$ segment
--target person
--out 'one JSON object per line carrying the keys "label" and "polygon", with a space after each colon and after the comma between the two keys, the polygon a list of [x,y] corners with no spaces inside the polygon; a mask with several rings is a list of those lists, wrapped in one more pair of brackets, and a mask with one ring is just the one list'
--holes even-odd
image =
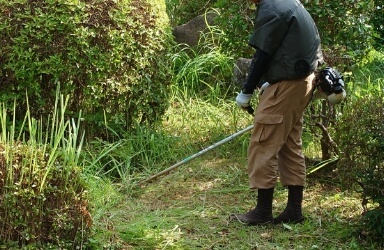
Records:
{"label": "person", "polygon": [[[247,157],[250,188],[257,191],[257,200],[255,208],[244,214],[232,214],[231,218],[250,225],[257,225],[267,223],[299,223],[303,221],[302,207],[303,193],[306,179],[305,162],[302,150],[303,113],[311,100],[316,69],[324,62],[321,50],[321,40],[316,26],[311,16],[298,0],[252,0],[256,5],[255,29],[248,43],[256,50],[252,59],[247,80],[236,99],[237,105],[246,110],[250,110],[251,106],[250,101],[255,90],[259,88],[259,100],[254,118],[254,127],[249,143]],[[288,199],[285,209],[274,219],[272,212],[272,205],[274,190],[279,178],[281,184],[288,189]]]}

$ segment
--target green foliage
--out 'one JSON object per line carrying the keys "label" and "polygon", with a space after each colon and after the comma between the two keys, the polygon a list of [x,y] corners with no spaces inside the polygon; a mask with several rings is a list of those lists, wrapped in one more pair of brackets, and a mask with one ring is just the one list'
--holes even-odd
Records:
{"label": "green foliage", "polygon": [[[27,111],[24,125],[27,131],[19,135],[15,134],[15,120],[9,121],[7,107],[2,104],[0,116],[1,131],[0,136],[0,229],[0,247],[12,248],[14,244],[19,247],[30,246],[37,248],[46,246],[64,248],[76,248],[85,244],[92,224],[92,219],[88,210],[88,206],[86,187],[82,177],[82,170],[79,166],[82,141],[78,132],[78,123],[66,121],[64,117],[65,109],[68,100],[62,100],[54,106],[54,115],[48,122],[51,128],[46,131],[42,131],[42,121],[34,120]],[[7,128],[8,123],[12,123],[12,127]]]}
{"label": "green foliage", "polygon": [[[188,135],[192,131],[204,129],[201,124],[217,127],[236,122],[234,115],[223,114],[217,111],[216,105],[220,107],[229,106],[223,100],[227,98],[233,99],[233,86],[226,79],[231,79],[233,63],[232,58],[224,54],[213,44],[207,44],[194,48],[185,47],[172,56],[174,77],[172,83],[171,99],[174,105],[167,110],[166,119],[163,123],[168,125],[153,127],[137,125],[135,129],[123,134],[119,140],[113,143],[100,140],[94,140],[87,145],[85,151],[85,159],[88,172],[97,176],[110,178],[116,180],[122,180],[132,184],[143,174],[153,173],[174,163],[198,151],[202,145],[201,138],[190,138],[186,140],[180,140],[181,136],[180,131],[187,131]],[[217,136],[221,139],[226,128],[222,128]],[[204,145],[215,142],[213,138],[207,142],[204,138]],[[186,106],[191,102],[196,106],[192,109]],[[228,109],[238,108],[231,103]],[[174,112],[179,114],[174,121]],[[217,112],[213,121],[211,115]]]}
{"label": "green foliage", "polygon": [[183,99],[193,98],[197,96],[206,100],[213,102],[217,102],[218,100],[227,98],[228,94],[232,95],[234,87],[230,80],[232,79],[233,65],[233,58],[224,53],[217,47],[213,44],[204,44],[204,48],[186,48],[173,55],[173,66],[174,76],[172,88],[172,96],[177,96]]}
{"label": "green foliage", "polygon": [[141,174],[150,171],[155,170],[165,163],[176,161],[181,155],[174,149],[178,147],[180,148],[184,147],[177,139],[177,137],[172,137],[161,131],[156,131],[147,127],[137,127],[136,130],[125,136],[128,139],[122,139],[114,143],[107,143],[100,140],[94,141],[85,148],[85,165],[87,165],[87,172],[96,176],[122,181],[129,181],[131,185],[139,178]]}
{"label": "green foliage", "polygon": [[215,6],[218,10],[220,14],[217,19],[218,27],[223,30],[223,38],[222,49],[227,52],[231,54],[236,58],[241,57],[249,57],[254,53],[254,49],[248,46],[248,39],[253,30],[253,23],[255,7],[250,1],[244,1],[238,0],[234,1],[222,0],[217,0]]}
{"label": "green foliage", "polygon": [[372,14],[371,20],[371,24],[372,24],[374,30],[375,46],[376,49],[379,50],[384,48],[384,4],[382,0],[374,0],[374,4],[375,8]]}
{"label": "green foliage", "polygon": [[[367,78],[365,83],[356,83],[351,87],[355,87],[355,94],[349,98],[348,105],[345,106],[344,113],[337,125],[337,135],[336,139],[341,150],[338,173],[345,188],[354,189],[362,195],[364,209],[368,211],[365,215],[367,230],[371,231],[373,236],[382,236],[384,225],[384,220],[377,220],[377,217],[383,214],[384,208],[384,156],[383,152],[384,148],[384,111],[383,78],[373,79]],[[368,204],[373,204],[369,207]],[[373,206],[377,208],[372,209]]]}
{"label": "green foliage", "polygon": [[170,19],[172,26],[175,26],[184,24],[191,20],[197,16],[205,13],[206,9],[208,9],[213,6],[214,1],[206,0],[196,0],[192,1],[184,0],[166,0],[166,5],[167,13]]}
{"label": "green foliage", "polygon": [[382,208],[378,208],[369,211],[364,214],[364,218],[365,226],[367,227],[368,235],[372,237],[375,241],[380,242],[382,245],[384,242],[383,236],[384,234],[384,209]]}
{"label": "green foliage", "polygon": [[78,116],[79,109],[83,111],[84,124],[87,128],[87,133],[102,137],[101,129],[105,124],[115,132],[132,128],[136,123],[152,124],[160,118],[168,106],[169,61],[168,57],[172,43],[169,34],[164,2],[160,0],[149,3],[136,0],[132,1],[71,1],[67,0],[21,1],[10,1],[0,0],[0,7],[0,46],[0,79],[1,83],[0,100],[8,104],[16,98],[19,104],[17,114],[25,114],[25,92],[28,91],[32,116],[45,116],[51,113],[56,85],[61,82],[61,90],[64,95],[70,95],[68,113]]}
{"label": "green foliage", "polygon": [[377,202],[384,207],[383,191],[384,179],[384,157],[382,153],[384,146],[384,112],[383,108],[384,100],[382,96],[377,97],[367,96],[363,99],[358,99],[354,102],[349,104],[350,106],[341,120],[339,127],[338,135],[339,145],[342,150],[343,154],[340,165],[347,167],[349,171],[345,171],[345,178],[347,182],[352,181],[359,184],[362,189],[363,197],[372,199],[373,202]]}
{"label": "green foliage", "polygon": [[372,28],[370,25],[370,20],[374,7],[373,0],[365,1],[352,0],[332,1],[327,0],[319,1],[310,1],[308,0],[303,2],[307,9],[311,14],[318,28],[322,40],[322,44],[326,63],[331,66],[338,67],[340,71],[350,70],[351,66],[361,62],[365,57],[372,47],[373,39]]}

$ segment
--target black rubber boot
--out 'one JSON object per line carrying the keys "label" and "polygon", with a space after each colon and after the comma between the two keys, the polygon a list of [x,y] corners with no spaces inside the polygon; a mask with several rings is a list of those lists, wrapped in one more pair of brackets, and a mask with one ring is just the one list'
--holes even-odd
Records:
{"label": "black rubber boot", "polygon": [[273,222],[272,209],[272,204],[273,198],[274,188],[269,188],[271,189],[258,189],[258,195],[256,208],[244,214],[235,214],[231,215],[231,219],[236,219],[243,223],[245,223],[249,225],[259,225],[263,224],[272,223]]}
{"label": "black rubber boot", "polygon": [[300,223],[304,221],[304,218],[302,214],[302,210],[303,190],[303,186],[288,186],[288,200],[287,205],[283,212],[277,217],[273,220],[274,224],[287,223]]}

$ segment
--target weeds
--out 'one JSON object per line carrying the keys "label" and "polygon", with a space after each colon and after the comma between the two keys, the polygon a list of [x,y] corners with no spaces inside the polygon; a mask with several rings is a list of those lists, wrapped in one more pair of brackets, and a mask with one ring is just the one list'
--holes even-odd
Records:
{"label": "weeds", "polygon": [[204,53],[200,53],[193,49],[186,47],[173,56],[173,65],[175,77],[173,81],[172,90],[172,97],[179,99],[186,100],[193,98],[199,98],[205,101],[209,101],[213,104],[217,104],[221,100],[232,96],[234,87],[232,83],[228,83],[228,79],[231,79],[233,68],[233,58],[223,53],[216,47],[210,47],[209,50]]}
{"label": "weeds", "polygon": [[[135,136],[131,135],[130,139],[140,145],[132,151],[141,154],[142,172],[131,175],[126,175],[127,179],[115,186],[126,197],[114,207],[110,207],[108,219],[97,220],[101,228],[109,227],[95,235],[95,239],[104,239],[98,242],[108,242],[108,247],[118,249],[282,249],[379,249],[381,245],[364,236],[361,217],[363,211],[358,194],[350,191],[341,191],[335,178],[331,179],[327,176],[321,177],[318,171],[336,162],[337,158],[331,159],[327,162],[316,162],[308,168],[309,176],[304,199],[304,212],[308,220],[302,225],[285,225],[258,227],[250,227],[237,223],[228,223],[229,213],[248,211],[255,206],[255,195],[248,191],[248,182],[246,170],[246,151],[250,134],[244,135],[184,165],[170,173],[142,187],[135,186],[136,181],[158,172],[241,129],[252,123],[252,117],[237,108],[234,102],[225,98],[217,99],[214,94],[207,94],[205,87],[199,83],[201,75],[192,67],[192,74],[187,74],[187,64],[182,63],[187,57],[179,61],[180,70],[186,77],[174,84],[171,106],[167,111],[161,128],[156,133],[143,129]],[[287,197],[286,189],[277,185],[274,201],[274,213],[280,213],[284,208]],[[319,148],[310,134],[306,133],[304,139],[305,148],[304,153],[312,158],[319,158]],[[357,79],[362,75],[353,75]],[[353,93],[350,89],[349,96]]]}
{"label": "weeds", "polygon": [[[73,121],[66,121],[64,114],[67,100],[57,94],[57,100],[54,110],[53,116],[44,123],[33,118],[27,113],[20,133],[16,137],[15,120],[9,121],[7,108],[1,104],[0,120],[2,129],[0,135],[0,215],[1,219],[0,226],[0,247],[11,247],[13,243],[20,247],[29,246],[42,247],[47,244],[63,247],[82,247],[85,243],[92,221],[88,208],[85,186],[81,177],[81,169],[79,165],[79,160],[82,143],[82,139],[78,132],[78,125]],[[46,131],[42,128],[44,124],[48,124]],[[14,107],[12,117],[16,116]]]}
{"label": "weeds", "polygon": [[[140,127],[114,143],[95,140],[84,145],[79,133],[79,121],[67,121],[63,115],[64,109],[56,110],[48,132],[43,132],[38,122],[27,116],[24,122],[28,128],[28,147],[34,149],[44,145],[41,151],[33,150],[19,162],[23,168],[11,168],[13,179],[4,177],[5,171],[0,171],[0,184],[5,187],[8,180],[17,189],[20,179],[32,178],[38,163],[50,163],[46,172],[39,172],[40,181],[33,190],[33,195],[22,193],[22,197],[34,197],[17,204],[15,198],[6,201],[8,211],[17,207],[26,211],[34,211],[40,216],[38,209],[29,210],[23,204],[44,204],[49,196],[50,203],[66,207],[58,201],[66,197],[62,191],[55,196],[57,190],[71,190],[76,187],[81,192],[82,182],[77,182],[77,174],[86,175],[86,184],[91,191],[88,197],[94,206],[93,213],[94,226],[87,247],[91,249],[319,249],[377,249],[380,245],[362,237],[360,225],[361,206],[357,194],[347,191],[341,192],[333,181],[329,186],[315,178],[309,178],[304,200],[304,212],[309,218],[304,224],[257,227],[250,227],[234,222],[228,223],[229,213],[247,211],[255,206],[255,195],[249,191],[246,169],[246,152],[250,134],[247,133],[224,145],[145,186],[139,187],[138,182],[252,124],[252,117],[240,110],[233,101],[228,99],[233,93],[221,85],[215,90],[201,84],[209,74],[201,74],[192,67],[193,74],[181,71],[186,77],[174,84],[172,102],[161,125],[155,128]],[[6,159],[15,162],[20,154],[5,149],[4,142],[14,147],[18,145],[11,138],[26,139],[25,133],[16,135],[14,130],[7,130],[10,123],[4,109],[0,117],[2,132],[0,166],[6,166]],[[278,185],[275,196],[274,214],[283,210],[286,200],[286,190]],[[68,230],[76,228],[72,226],[63,227],[64,219],[74,218],[73,212],[54,220],[55,229]],[[318,150],[312,142],[312,136],[304,137],[307,146],[305,152],[316,156]],[[64,210],[74,212],[79,207],[84,208],[82,201],[83,196],[77,196],[74,209]],[[310,174],[323,167],[328,162],[321,162],[308,169]],[[44,197],[34,195],[41,190],[50,190]],[[57,172],[63,181],[50,182]],[[66,101],[61,99],[56,106],[65,107]],[[28,242],[26,230],[22,236],[24,244]],[[83,221],[87,221],[87,210],[83,210]],[[26,152],[26,148],[20,148],[18,152]],[[24,168],[27,163],[37,163]],[[86,171],[80,172],[79,164]],[[189,77],[195,85],[189,85]],[[52,209],[56,214],[62,211]],[[1,221],[3,229],[7,224]],[[52,228],[48,237],[52,237]],[[205,67],[203,62],[199,67]],[[26,169],[34,170],[28,173]],[[15,192],[9,189],[8,193]]]}

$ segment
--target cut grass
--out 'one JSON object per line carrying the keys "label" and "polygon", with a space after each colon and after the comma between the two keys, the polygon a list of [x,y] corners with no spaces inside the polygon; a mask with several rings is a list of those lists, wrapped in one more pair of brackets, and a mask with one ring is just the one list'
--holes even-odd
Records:
{"label": "cut grass", "polygon": [[[253,249],[379,249],[377,244],[365,241],[362,237],[360,220],[362,211],[361,200],[356,194],[339,190],[334,179],[316,174],[309,176],[304,196],[303,211],[308,220],[301,225],[275,225],[252,227],[236,222],[229,222],[228,218],[231,213],[243,213],[255,207],[256,199],[255,193],[249,190],[246,164],[246,148],[250,134],[246,134],[192,161],[143,186],[137,186],[133,183],[115,185],[120,192],[121,202],[109,207],[108,213],[102,212],[103,216],[96,217],[98,232],[94,235],[96,242],[104,242],[103,247],[109,249]],[[243,128],[251,123],[249,116],[239,117],[226,124],[217,124],[214,119],[200,115],[204,109],[204,104],[195,103],[193,112],[188,113],[189,120],[184,123],[174,120],[179,109],[170,110],[170,117],[165,123],[168,133],[180,137],[180,142],[174,146],[176,150],[181,145],[187,145],[182,149],[193,154],[235,132],[237,127]],[[277,185],[273,204],[275,216],[284,209],[288,193],[282,186]],[[216,116],[223,116],[225,112],[218,110]],[[200,131],[188,132],[190,127],[194,127]],[[210,108],[210,112],[216,112],[215,108]],[[191,147],[189,143],[195,142]]]}
{"label": "cut grass", "polygon": [[[229,223],[228,218],[231,213],[243,213],[255,207],[255,194],[248,189],[248,179],[245,166],[245,158],[215,158],[210,154],[194,161],[143,187],[135,189],[133,194],[128,194],[118,206],[111,208],[109,217],[107,221],[98,221],[99,225],[104,223],[108,233],[103,233],[105,242],[109,242],[114,249],[377,249],[375,245],[364,241],[360,238],[358,224],[362,210],[359,199],[354,194],[341,191],[332,187],[321,184],[309,178],[304,197],[303,210],[308,219],[305,223],[298,225],[272,225],[256,227],[247,226],[235,221]],[[277,186],[274,199],[274,216],[284,209],[287,195],[286,191],[282,186]]]}

